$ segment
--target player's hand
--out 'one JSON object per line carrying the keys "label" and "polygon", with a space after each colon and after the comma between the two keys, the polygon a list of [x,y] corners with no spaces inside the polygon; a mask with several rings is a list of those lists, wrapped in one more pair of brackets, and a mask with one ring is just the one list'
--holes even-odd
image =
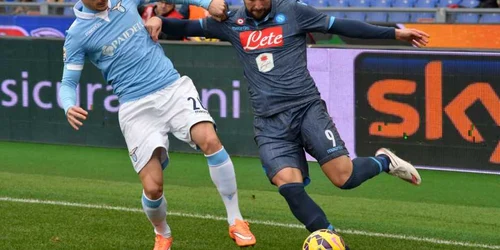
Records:
{"label": "player's hand", "polygon": [[208,10],[210,15],[217,21],[222,21],[226,19],[227,19],[226,12],[228,7],[227,6],[224,0],[212,0],[209,6],[209,8]]}
{"label": "player's hand", "polygon": [[80,107],[74,106],[70,108],[69,108],[66,115],[69,123],[75,130],[79,130],[79,126],[80,128],[83,124],[82,121],[86,120],[88,114],[89,113]]}
{"label": "player's hand", "polygon": [[162,27],[162,20],[158,17],[154,16],[156,17],[152,17],[146,22],[145,26],[153,41],[156,42],[158,41],[158,37],[161,31]]}
{"label": "player's hand", "polygon": [[396,29],[396,39],[398,40],[410,42],[413,46],[418,47],[425,47],[428,43],[430,36],[426,33],[422,31],[415,29]]}

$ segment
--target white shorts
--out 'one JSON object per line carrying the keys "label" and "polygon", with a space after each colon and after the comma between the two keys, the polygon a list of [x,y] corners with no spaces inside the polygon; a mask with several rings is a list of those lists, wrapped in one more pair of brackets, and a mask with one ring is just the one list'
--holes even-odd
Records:
{"label": "white shorts", "polygon": [[134,101],[127,102],[121,105],[119,111],[119,123],[127,145],[132,163],[136,172],[139,173],[145,165],[151,158],[153,151],[157,148],[163,148],[161,158],[162,167],[165,167],[168,162],[168,154],[169,142],[167,133],[171,133],[180,140],[185,142],[196,148],[195,144],[191,139],[190,130],[192,126],[200,122],[206,121],[214,123],[214,121],[207,110],[201,104],[198,93],[191,79],[187,76],[183,76],[172,84],[156,92]]}

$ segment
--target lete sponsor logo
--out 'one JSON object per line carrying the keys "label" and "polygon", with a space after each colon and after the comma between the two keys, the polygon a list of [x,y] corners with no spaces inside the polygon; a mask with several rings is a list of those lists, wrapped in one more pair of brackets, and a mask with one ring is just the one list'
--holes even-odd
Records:
{"label": "lete sponsor logo", "polygon": [[283,46],[283,30],[281,26],[276,26],[260,30],[240,32],[240,41],[242,46],[244,50],[249,51],[268,48],[275,47],[279,47]]}

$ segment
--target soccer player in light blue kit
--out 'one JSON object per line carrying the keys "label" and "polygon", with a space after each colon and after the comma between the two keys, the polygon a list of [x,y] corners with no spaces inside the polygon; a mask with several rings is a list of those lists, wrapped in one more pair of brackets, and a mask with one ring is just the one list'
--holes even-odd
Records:
{"label": "soccer player in light blue kit", "polygon": [[[132,163],[143,185],[142,205],[147,216],[153,225],[156,236],[155,250],[169,250],[172,243],[171,231],[166,221],[167,204],[163,194],[163,170],[168,163],[168,138],[167,133],[171,133],[181,140],[202,151],[207,158],[211,177],[223,200],[227,212],[230,236],[240,246],[250,246],[256,243],[255,237],[250,231],[248,224],[242,217],[239,209],[234,168],[230,158],[221,143],[214,129],[214,121],[206,109],[201,105],[198,93],[191,79],[186,76],[181,77],[165,55],[160,45],[152,41],[136,9],[142,0],[80,0],[74,7],[76,19],[67,32],[64,48],[64,72],[59,97],[63,105],[68,122],[77,131],[89,113],[76,105],[76,90],[84,64],[85,55],[101,71],[107,83],[111,85],[120,102],[119,117],[120,126],[126,141]],[[213,17],[222,18],[226,10],[224,0],[171,0],[175,3],[195,4],[207,8]]]}

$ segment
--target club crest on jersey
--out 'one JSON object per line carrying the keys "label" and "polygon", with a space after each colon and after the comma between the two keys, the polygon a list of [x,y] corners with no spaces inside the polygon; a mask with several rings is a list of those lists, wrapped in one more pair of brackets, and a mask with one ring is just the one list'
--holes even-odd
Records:
{"label": "club crest on jersey", "polygon": [[281,14],[276,15],[275,19],[278,24],[282,24],[285,23],[286,19],[286,16],[285,15],[280,13]]}
{"label": "club crest on jersey", "polygon": [[113,56],[114,54],[114,49],[115,49],[114,47],[110,45],[105,45],[107,46],[103,46],[102,50],[102,54],[106,56]]}
{"label": "club crest on jersey", "polygon": [[242,32],[239,34],[240,40],[242,46],[245,51],[249,51],[268,48],[275,47],[282,47],[284,43],[283,38],[283,30],[281,26],[276,26],[261,30],[249,31]]}
{"label": "club crest on jersey", "polygon": [[241,26],[245,24],[245,22],[243,18],[238,18],[236,21],[237,24]]}
{"label": "club crest on jersey", "polygon": [[115,6],[111,8],[111,11],[117,10],[118,11],[121,13],[124,13],[126,11],[125,7],[122,6],[122,1],[120,0]]}

